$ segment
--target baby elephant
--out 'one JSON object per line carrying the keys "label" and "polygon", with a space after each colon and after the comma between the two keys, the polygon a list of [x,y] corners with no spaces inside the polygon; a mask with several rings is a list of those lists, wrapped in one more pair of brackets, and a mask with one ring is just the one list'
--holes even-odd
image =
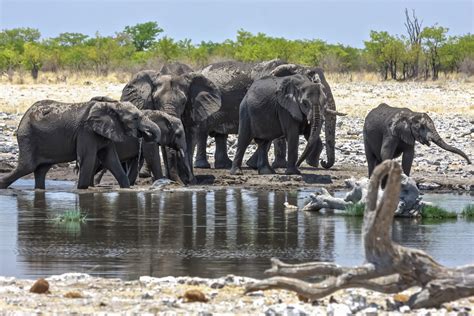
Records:
{"label": "baby elephant", "polygon": [[402,168],[405,174],[409,177],[414,155],[415,140],[429,146],[431,140],[443,149],[457,154],[463,157],[470,164],[471,162],[464,152],[456,148],[445,143],[438,133],[433,122],[429,116],[425,113],[414,112],[407,108],[398,108],[382,103],[376,108],[370,111],[365,120],[363,131],[364,142],[366,158],[368,163],[368,173],[370,177],[376,165],[387,159],[392,159],[402,155]]}
{"label": "baby elephant", "polygon": [[[159,151],[159,145],[168,147],[172,149],[176,150],[178,157],[176,163],[178,168],[183,170],[184,177],[186,177],[183,182],[188,181],[193,177],[189,162],[186,158],[188,149],[183,125],[181,120],[162,111],[152,110],[143,110],[142,113],[149,119],[158,126],[161,132],[161,136],[158,143],[150,142],[141,142],[135,138],[129,136],[125,141],[114,143],[120,160],[128,176],[131,185],[134,185],[138,175],[139,166],[143,163],[143,157],[150,167],[153,178],[155,180],[163,177],[161,166]],[[106,170],[104,169],[95,180],[95,184],[100,183],[102,176]],[[166,164],[168,159],[164,159]],[[99,166],[100,170],[104,166]],[[162,154],[166,157],[166,153]]]}
{"label": "baby elephant", "polygon": [[239,118],[239,128],[237,149],[230,174],[242,174],[241,165],[245,151],[253,138],[258,143],[258,160],[257,167],[260,174],[270,174],[276,172],[269,166],[267,149],[271,141],[284,136],[288,143],[288,162],[285,174],[299,174],[300,172],[297,167],[299,137],[308,127],[308,121],[311,125],[307,145],[299,160],[298,165],[305,159],[309,152],[317,146],[322,125],[324,109],[326,102],[326,97],[321,83],[315,83],[300,75],[293,75],[285,77],[266,77],[256,81],[252,84],[240,105]]}
{"label": "baby elephant", "polygon": [[55,164],[77,160],[79,171],[78,189],[86,189],[93,180],[93,176],[98,160],[110,170],[119,183],[120,187],[125,188],[130,186],[129,181],[120,163],[114,144],[125,140],[127,136],[142,137],[148,141],[160,141],[160,128],[129,102],[118,102],[105,97],[98,97],[84,103],[63,103],[51,100],[45,100],[34,103],[25,113],[18,127],[17,136],[19,147],[18,165],[15,169],[0,180],[0,188],[6,188],[12,183],[21,177],[34,172],[36,189],[44,189],[46,172]]}

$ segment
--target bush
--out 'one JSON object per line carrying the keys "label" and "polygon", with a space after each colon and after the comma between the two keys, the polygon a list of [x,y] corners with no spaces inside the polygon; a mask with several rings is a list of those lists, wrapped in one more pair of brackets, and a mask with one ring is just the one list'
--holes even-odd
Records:
{"label": "bush", "polygon": [[356,203],[346,207],[345,210],[344,215],[349,216],[360,217],[364,217],[365,205],[364,203],[357,202],[359,203]]}
{"label": "bush", "polygon": [[455,212],[451,212],[444,209],[438,206],[426,205],[425,204],[422,208],[421,213],[421,217],[425,219],[442,219],[453,218],[457,218],[457,214]]}

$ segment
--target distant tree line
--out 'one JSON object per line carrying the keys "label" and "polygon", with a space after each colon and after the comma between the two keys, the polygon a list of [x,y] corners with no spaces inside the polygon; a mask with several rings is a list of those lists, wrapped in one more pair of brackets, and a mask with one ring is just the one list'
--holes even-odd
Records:
{"label": "distant tree line", "polygon": [[127,27],[113,36],[102,36],[98,33],[93,37],[78,33],[61,33],[57,37],[42,39],[39,29],[23,28],[8,29],[0,31],[0,72],[11,76],[17,70],[27,70],[36,79],[40,71],[52,71],[67,70],[75,72],[94,72],[99,75],[105,75],[112,71],[127,71],[134,72],[142,69],[153,68],[164,62],[179,61],[198,66],[221,60],[259,61],[279,58],[294,63],[310,66],[319,66],[330,72],[348,72],[357,71],[378,72],[383,79],[393,79],[400,80],[420,78],[437,80],[440,72],[450,73],[461,72],[470,75],[474,74],[474,35],[448,36],[448,28],[437,25],[424,28],[413,12],[411,16],[405,11],[407,35],[393,35],[383,31],[370,31],[370,40],[364,42],[364,49],[338,44],[330,44],[318,39],[310,40],[291,40],[268,36],[262,33],[253,34],[244,30],[238,30],[236,40],[226,40],[221,43],[203,41],[199,44],[193,44],[190,39],[176,40],[167,36],[160,36],[163,32],[156,22],[149,22]]}

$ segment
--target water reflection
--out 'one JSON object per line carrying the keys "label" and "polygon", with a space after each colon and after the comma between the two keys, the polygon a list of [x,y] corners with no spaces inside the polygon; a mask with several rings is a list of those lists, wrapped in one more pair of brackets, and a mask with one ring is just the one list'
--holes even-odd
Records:
{"label": "water reflection", "polygon": [[[362,219],[285,210],[284,201],[303,207],[307,191],[281,192],[254,191],[242,189],[223,189],[214,191],[161,192],[140,192],[80,193],[32,191],[13,197],[0,196],[0,205],[7,210],[0,218],[0,275],[13,275],[23,277],[33,277],[74,271],[130,279],[143,275],[161,276],[170,275],[194,275],[206,277],[217,277],[231,273],[262,278],[262,273],[269,265],[269,258],[276,257],[292,262],[298,262],[314,260],[333,261],[348,265],[359,264],[363,259],[363,246],[361,242]],[[395,222],[393,230],[394,239],[404,245],[417,247],[429,251],[442,262],[450,265],[468,263],[474,260],[471,246],[474,239],[474,223],[461,221],[432,225],[426,225],[404,220]],[[51,220],[56,214],[71,209],[80,209],[87,214],[87,223],[68,226]],[[16,240],[7,237],[1,230],[10,227],[9,236],[16,236]],[[16,227],[6,215],[16,217]]]}

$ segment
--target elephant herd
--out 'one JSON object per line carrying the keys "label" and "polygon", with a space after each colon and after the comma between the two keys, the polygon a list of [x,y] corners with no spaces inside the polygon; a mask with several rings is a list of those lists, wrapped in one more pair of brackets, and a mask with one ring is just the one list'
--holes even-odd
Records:
{"label": "elephant herd", "polygon": [[[298,166],[305,160],[311,166],[318,167],[322,150],[325,145],[327,159],[320,162],[322,167],[331,168],[335,161],[336,116],[345,114],[337,112],[331,89],[321,69],[286,63],[278,59],[257,63],[249,63],[233,61],[215,63],[196,71],[186,65],[178,63],[164,65],[159,71],[151,70],[140,71],[124,87],[120,101],[105,97],[96,97],[84,103],[65,103],[49,100],[38,101],[29,108],[22,118],[17,131],[19,149],[18,166],[0,180],[0,188],[6,188],[19,178],[33,172],[35,177],[35,188],[44,189],[46,174],[53,164],[75,161],[79,175],[77,187],[83,189],[98,183],[103,172],[108,168],[123,189],[134,184],[143,163],[142,173],[150,172],[154,180],[163,177],[160,149],[167,177],[184,184],[196,183],[192,168],[210,168],[206,151],[208,136],[215,137],[214,168],[230,169],[231,174],[240,174],[243,157],[246,149],[253,139],[259,147],[246,164],[264,174],[275,173],[274,168],[286,168],[286,174],[299,174]],[[466,154],[444,142],[438,134],[431,119],[425,114],[381,104],[367,115],[363,131],[365,148],[370,176],[375,166],[384,160],[402,155],[403,172],[409,175],[414,155],[414,141],[429,145],[430,140],[442,148],[460,155],[470,162]],[[237,151],[232,162],[227,153],[227,138],[229,134],[238,134]],[[299,135],[304,135],[307,143],[302,155],[298,158]],[[276,158],[271,166],[268,160],[268,150],[273,140]],[[325,143],[320,140],[324,125]]]}

